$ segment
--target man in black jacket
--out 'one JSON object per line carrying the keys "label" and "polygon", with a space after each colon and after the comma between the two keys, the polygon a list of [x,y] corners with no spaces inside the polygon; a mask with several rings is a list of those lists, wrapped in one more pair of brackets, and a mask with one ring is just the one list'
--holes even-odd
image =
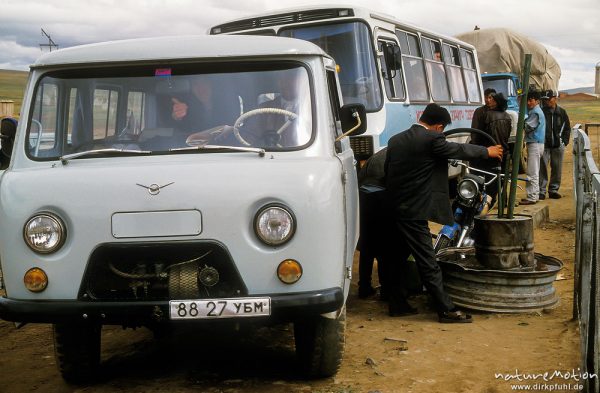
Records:
{"label": "man in black jacket", "polygon": [[[565,110],[557,105],[557,92],[553,90],[548,90],[542,98],[545,104],[543,110],[546,121],[545,143],[544,152],[540,161],[540,186],[539,199],[545,199],[546,188],[550,199],[558,199],[562,197],[558,192],[560,187],[563,157],[565,148],[569,143],[571,128],[569,118]],[[551,174],[549,185],[547,167],[549,163]]]}
{"label": "man in black jacket", "polygon": [[[459,159],[481,159],[492,158],[501,159],[503,150],[500,145],[486,147],[474,145],[448,142],[442,132],[451,121],[448,111],[436,104],[428,104],[418,122],[405,131],[394,136],[389,140],[385,165],[386,185],[400,239],[404,241],[406,257],[411,253],[415,259],[423,283],[435,302],[440,322],[472,322],[471,316],[457,310],[443,287],[441,270],[436,261],[429,228],[428,221],[432,221],[442,224],[452,224],[453,217],[449,201],[447,160],[452,158]],[[396,285],[391,288],[389,311],[392,316],[399,314],[396,310],[397,306],[396,299],[402,299],[401,286]],[[396,276],[391,272],[391,278]]]}

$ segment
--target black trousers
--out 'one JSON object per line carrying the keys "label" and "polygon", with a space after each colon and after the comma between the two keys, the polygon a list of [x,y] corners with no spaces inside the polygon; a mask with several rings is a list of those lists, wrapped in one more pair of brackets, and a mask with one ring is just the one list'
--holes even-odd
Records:
{"label": "black trousers", "polygon": [[[403,246],[398,248],[402,251],[401,260],[406,260],[411,253],[415,259],[421,280],[428,292],[434,299],[437,311],[439,313],[454,309],[454,305],[443,287],[442,276],[442,272],[437,262],[427,221],[413,220],[396,220],[397,233],[399,237],[398,240]],[[392,300],[395,294],[401,298],[407,295],[403,292],[405,285],[399,280],[394,280]],[[402,273],[399,270],[399,264],[391,264],[390,268],[392,277],[402,277]]]}
{"label": "black trousers", "polygon": [[360,231],[359,248],[360,252],[359,267],[359,287],[368,288],[372,286],[372,271],[375,258],[377,260],[378,273],[380,285],[385,288],[385,280],[389,275],[386,271],[386,263],[389,258],[389,249],[391,234],[394,228],[393,224],[386,214],[384,192],[365,192],[359,189],[360,215]]}

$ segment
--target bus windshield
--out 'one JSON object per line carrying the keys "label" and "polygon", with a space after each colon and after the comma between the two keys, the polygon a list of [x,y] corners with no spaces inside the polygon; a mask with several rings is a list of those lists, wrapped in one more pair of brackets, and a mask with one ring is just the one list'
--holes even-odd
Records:
{"label": "bus windshield", "polygon": [[362,103],[369,112],[379,109],[382,104],[382,96],[379,82],[377,78],[377,68],[371,43],[368,26],[360,22],[346,22],[342,23],[302,27],[283,28],[278,34],[281,36],[300,39],[312,42],[317,45],[334,58],[339,67],[339,77],[344,103]]}

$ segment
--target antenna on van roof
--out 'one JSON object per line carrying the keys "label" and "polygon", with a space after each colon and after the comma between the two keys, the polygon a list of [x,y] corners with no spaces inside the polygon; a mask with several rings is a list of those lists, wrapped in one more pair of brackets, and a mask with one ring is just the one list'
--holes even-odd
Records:
{"label": "antenna on van roof", "polygon": [[48,47],[50,52],[52,51],[52,48],[58,49],[58,44],[57,44],[51,39],[50,35],[45,32],[43,28],[41,30],[42,35],[46,36],[48,39],[48,44],[39,44],[41,50],[43,50],[43,47]]}

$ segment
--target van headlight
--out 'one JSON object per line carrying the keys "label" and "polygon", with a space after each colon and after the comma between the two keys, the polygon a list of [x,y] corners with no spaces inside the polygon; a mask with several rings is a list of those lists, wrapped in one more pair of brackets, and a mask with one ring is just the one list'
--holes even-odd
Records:
{"label": "van headlight", "polygon": [[267,205],[259,210],[255,218],[254,227],[257,237],[264,243],[271,246],[276,246],[284,244],[292,238],[295,232],[296,226],[295,216],[285,207],[278,205]]}
{"label": "van headlight", "polygon": [[45,254],[55,252],[63,245],[66,237],[65,227],[62,221],[54,215],[49,213],[43,213],[34,216],[27,221],[24,228],[24,237],[27,244],[34,252]]}

